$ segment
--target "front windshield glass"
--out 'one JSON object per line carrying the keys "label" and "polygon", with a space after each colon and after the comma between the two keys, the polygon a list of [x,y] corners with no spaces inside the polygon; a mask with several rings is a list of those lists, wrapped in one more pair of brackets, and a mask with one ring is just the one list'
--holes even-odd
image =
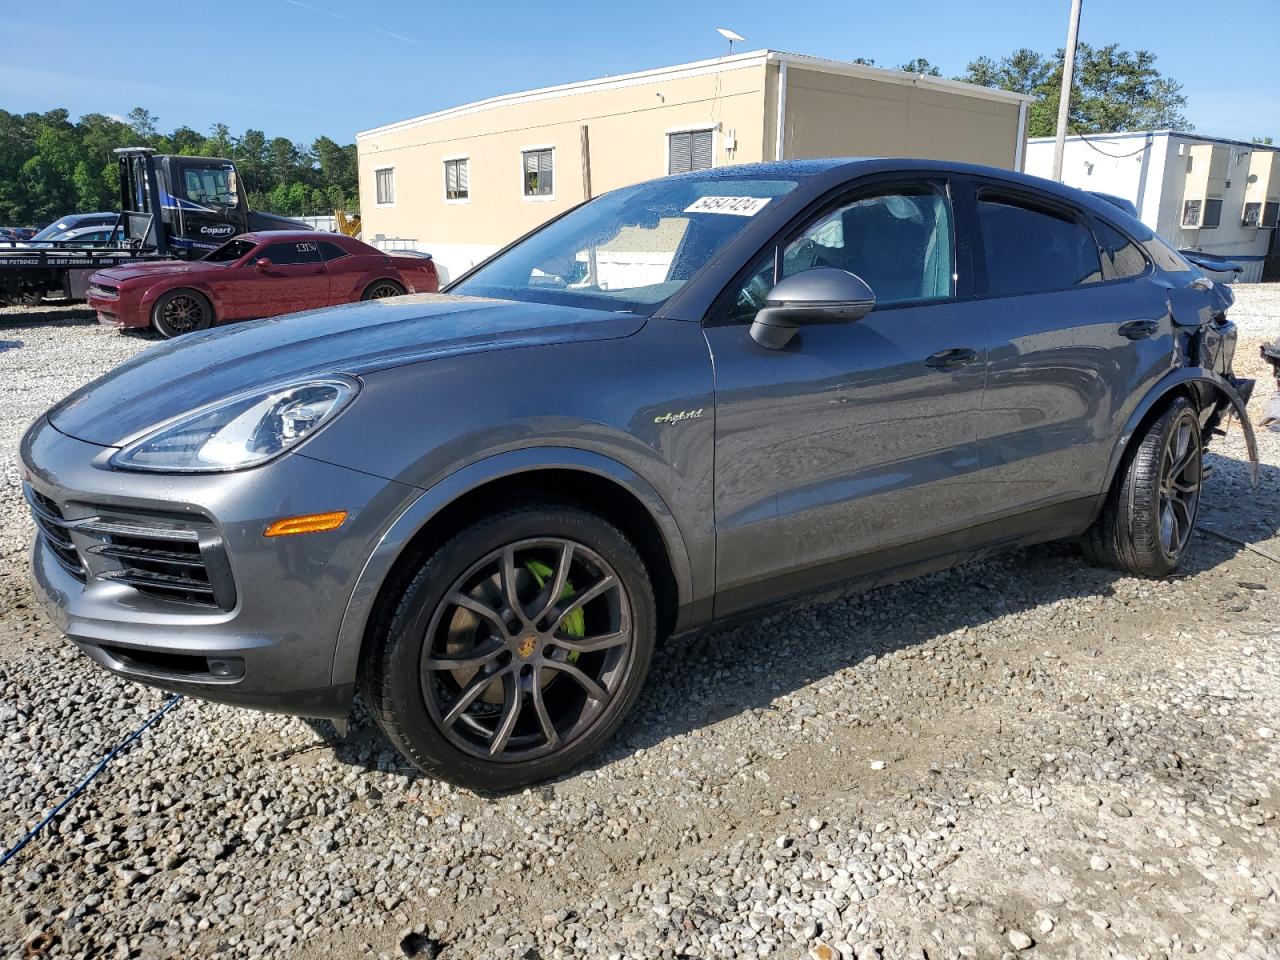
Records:
{"label": "front windshield glass", "polygon": [[66,221],[57,221],[36,232],[29,241],[49,240],[71,228],[71,224]]}
{"label": "front windshield glass", "polygon": [[219,167],[186,168],[184,172],[184,182],[187,199],[194,203],[222,206],[234,206],[236,202],[236,186],[233,166],[228,165]]}
{"label": "front windshield glass", "polygon": [[238,260],[254,249],[255,244],[247,240],[239,239],[232,239],[203,257],[203,261],[225,263],[233,262]]}
{"label": "front windshield glass", "polygon": [[450,293],[650,314],[681,287],[771,202],[795,189],[797,181],[760,178],[684,175],[637,185],[606,194],[557,220],[482,267],[451,289]]}

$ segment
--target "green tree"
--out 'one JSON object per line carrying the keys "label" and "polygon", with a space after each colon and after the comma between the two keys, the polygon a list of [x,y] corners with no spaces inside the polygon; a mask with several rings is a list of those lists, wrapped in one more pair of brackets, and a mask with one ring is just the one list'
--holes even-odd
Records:
{"label": "green tree", "polygon": [[[1152,129],[1193,130],[1182,111],[1187,101],[1180,84],[1156,69],[1156,54],[1145,50],[1127,51],[1114,44],[1096,48],[1081,42],[1077,54],[1069,118],[1071,133],[1090,133]],[[998,61],[984,56],[970,62],[960,80],[1036,96],[1029,111],[1028,132],[1030,136],[1051,136],[1055,131],[1065,53],[1060,49],[1051,58],[1024,47]]]}
{"label": "green tree", "polygon": [[1253,143],[1261,145],[1273,145],[1273,138],[1270,136],[1256,136],[1251,139]]}
{"label": "green tree", "polygon": [[942,76],[941,70],[935,66],[926,58],[918,57],[898,67],[901,71],[928,76],[938,77]]}

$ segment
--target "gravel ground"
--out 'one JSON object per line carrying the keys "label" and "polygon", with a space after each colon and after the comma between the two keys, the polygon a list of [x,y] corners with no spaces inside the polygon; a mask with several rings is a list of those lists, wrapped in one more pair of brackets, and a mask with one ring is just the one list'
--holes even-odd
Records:
{"label": "gravel ground", "polygon": [[[1084,957],[1280,957],[1280,564],[1201,532],[1187,570],[1170,582],[1139,581],[1086,567],[1070,545],[1047,545],[667,647],[631,720],[598,763],[543,788],[489,799],[420,777],[405,767],[362,712],[340,744],[305,722],[183,700],[0,874],[0,953],[17,956],[34,935],[48,933],[57,956],[412,956],[445,958],[660,957],[907,958]],[[72,652],[32,605],[22,564],[29,529],[12,460],[6,456],[0,505],[0,844],[8,845],[64,795],[89,766],[165,701],[163,694],[117,681]],[[84,311],[0,312],[0,448],[12,451],[25,424],[49,403],[149,342],[93,327]],[[1201,525],[1280,555],[1280,433],[1261,436],[1262,482],[1251,488],[1238,429],[1215,444]],[[1238,287],[1243,333],[1236,371],[1262,378],[1257,342],[1280,335],[1280,287]]]}

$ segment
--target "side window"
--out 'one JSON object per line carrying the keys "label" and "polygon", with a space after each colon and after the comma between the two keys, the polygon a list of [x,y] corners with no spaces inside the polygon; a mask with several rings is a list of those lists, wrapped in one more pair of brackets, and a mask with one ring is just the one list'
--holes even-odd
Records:
{"label": "side window", "polygon": [[1195,268],[1172,247],[1159,237],[1153,235],[1143,240],[1143,246],[1152,259],[1162,270],[1172,273],[1192,272]]}
{"label": "side window", "polygon": [[1081,220],[1062,212],[1014,197],[1006,197],[985,191],[979,195],[977,209],[987,268],[989,296],[1005,296],[1064,289],[1102,281],[1102,274],[1098,248],[1090,231]]}
{"label": "side window", "polygon": [[275,243],[268,246],[259,254],[253,258],[253,263],[263,257],[269,259],[273,265],[277,266],[303,264],[313,264],[319,262],[318,243],[310,241],[304,242],[291,242]]}
{"label": "side window", "polygon": [[[845,202],[823,211],[782,248],[777,280],[814,267],[835,267],[856,274],[868,283],[875,295],[879,306],[953,298],[956,266],[950,203],[940,188],[930,184],[906,186]],[[739,293],[729,316],[733,319],[749,319],[764,305],[767,294],[774,282],[775,252],[764,255]]]}
{"label": "side window", "polygon": [[325,241],[318,244],[321,258],[326,262],[336,260],[350,255],[335,243]]}
{"label": "side window", "polygon": [[1104,272],[1111,279],[1123,279],[1138,276],[1147,270],[1147,261],[1138,245],[1118,230],[1102,220],[1095,220],[1095,233],[1102,252]]}

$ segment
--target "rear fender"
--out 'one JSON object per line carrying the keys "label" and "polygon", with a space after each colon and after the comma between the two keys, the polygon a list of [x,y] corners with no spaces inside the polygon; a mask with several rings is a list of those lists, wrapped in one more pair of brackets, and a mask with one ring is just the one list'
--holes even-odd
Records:
{"label": "rear fender", "polygon": [[1253,482],[1257,483],[1259,464],[1255,434],[1246,409],[1246,401],[1234,384],[1221,374],[1203,367],[1184,367],[1172,371],[1159,381],[1133,411],[1121,435],[1110,460],[1104,492],[1110,489],[1131,441],[1137,436],[1150,413],[1176,393],[1190,389],[1200,400],[1202,426],[1208,422],[1215,412],[1222,413],[1229,409],[1237,414],[1243,430],[1250,462]]}

